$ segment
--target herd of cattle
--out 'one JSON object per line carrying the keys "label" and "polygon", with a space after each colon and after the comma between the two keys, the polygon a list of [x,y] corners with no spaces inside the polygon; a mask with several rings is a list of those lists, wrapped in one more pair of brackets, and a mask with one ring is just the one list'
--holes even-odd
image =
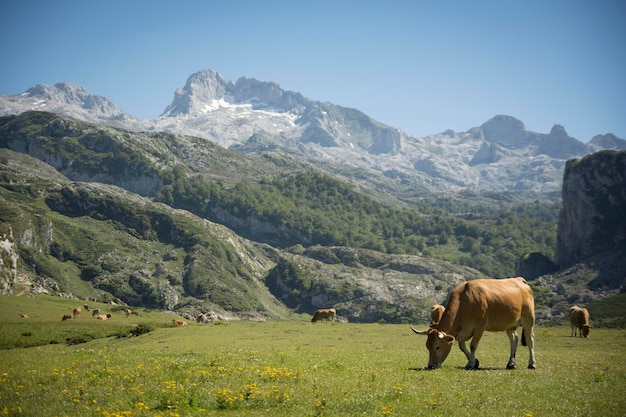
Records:
{"label": "herd of cattle", "polygon": [[[62,316],[62,321],[71,320],[80,317],[83,312],[83,309],[88,312],[90,311],[88,304],[84,304],[83,307],[78,307],[74,308],[71,314],[67,313]],[[107,320],[112,317],[112,313],[102,314],[100,313],[100,309],[92,309],[92,316],[99,320]],[[132,312],[129,308],[124,310],[127,318],[131,316]]]}
{"label": "herd of cattle", "polygon": [[[479,279],[462,282],[453,289],[445,307],[436,303],[431,310],[431,326],[425,330],[417,330],[411,326],[412,331],[417,334],[427,336],[426,346],[429,352],[428,369],[440,368],[450,352],[454,341],[458,341],[459,347],[468,359],[465,369],[478,369],[480,363],[476,357],[477,348],[484,331],[505,331],[510,340],[510,353],[506,368],[513,370],[516,366],[516,353],[519,339],[517,333],[518,327],[522,327],[521,341],[523,346],[527,346],[529,353],[528,369],[535,369],[534,338],[535,311],[533,291],[523,277],[503,279]],[[587,309],[574,305],[569,310],[572,337],[588,337],[591,327]],[[310,322],[326,320],[334,322],[336,315],[336,308],[317,309]],[[74,308],[72,314],[63,314],[62,321],[70,320],[81,316],[83,310],[91,311],[86,303],[84,306]],[[211,312],[195,317],[197,323],[211,322],[216,319],[215,313]],[[101,314],[99,309],[92,309],[92,316],[100,320],[107,320],[112,317],[111,313]],[[188,323],[184,320],[172,319],[173,327],[185,327]],[[132,313],[130,309],[125,309],[126,318],[130,317]],[[471,340],[469,351],[465,344]],[[24,319],[29,317],[25,314],[20,314]]]}
{"label": "herd of cattle", "polygon": [[[458,341],[459,347],[467,359],[466,369],[474,370],[479,368],[479,361],[476,357],[477,348],[484,331],[505,331],[510,340],[510,353],[506,368],[513,370],[516,366],[516,353],[519,339],[517,333],[518,327],[522,327],[521,341],[523,346],[527,346],[529,351],[528,369],[536,369],[534,346],[535,307],[533,291],[523,277],[503,279],[480,279],[464,282],[455,287],[449,297],[446,307],[435,303],[431,310],[431,327],[422,331],[411,328],[416,334],[427,336],[426,346],[429,352],[428,369],[440,368],[450,352],[454,341]],[[590,326],[588,309],[572,306],[569,310],[569,316],[572,329],[572,336],[576,336],[577,328],[579,337],[588,337]],[[311,321],[315,322],[328,317],[333,322],[337,311],[333,308],[317,310]],[[465,344],[471,340],[469,351]]]}

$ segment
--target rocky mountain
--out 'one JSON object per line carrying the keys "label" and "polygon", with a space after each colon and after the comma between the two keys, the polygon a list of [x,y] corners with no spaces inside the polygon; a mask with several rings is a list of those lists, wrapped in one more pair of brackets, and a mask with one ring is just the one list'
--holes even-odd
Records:
{"label": "rocky mountain", "polygon": [[65,114],[90,122],[125,128],[133,130],[143,128],[136,118],[125,113],[110,100],[104,97],[90,94],[84,87],[66,82],[60,82],[53,86],[39,84],[18,95],[10,96],[2,96],[0,100],[0,114],[6,115],[11,114],[19,114],[26,111],[44,111]]}
{"label": "rocky mountain", "polygon": [[565,160],[603,149],[626,149],[626,141],[611,135],[598,136],[587,145],[569,136],[562,126],[555,125],[548,135],[527,130],[522,122],[510,116],[498,116],[465,132],[448,131],[423,137],[410,136],[398,129],[383,124],[357,110],[307,99],[298,93],[283,90],[275,83],[240,77],[236,82],[226,81],[217,71],[205,70],[191,75],[184,86],[175,92],[173,101],[159,118],[139,121],[123,113],[106,99],[92,96],[80,87],[64,83],[54,86],[37,86],[20,95],[0,97],[0,114],[14,114],[35,108],[67,114],[81,119],[137,131],[164,131],[203,138],[241,153],[268,151],[286,153],[347,177],[364,176],[371,182],[382,182],[394,192],[405,197],[418,193],[471,191],[476,192],[545,193],[560,191]]}
{"label": "rocky mountain", "polygon": [[[623,150],[625,141],[612,135],[597,136],[587,145],[571,137],[558,124],[547,134],[528,131],[522,122],[510,116],[497,116],[465,132],[448,131],[419,139],[382,124],[356,110],[310,100],[297,93],[283,91],[277,84],[242,78],[233,84],[211,70],[193,74],[160,117],[142,122],[120,111],[112,102],[71,84],[38,86],[20,95],[0,98],[0,113],[20,115],[0,119],[0,282],[3,293],[47,291],[66,296],[91,297],[194,314],[214,310],[227,317],[256,318],[284,317],[333,304],[351,321],[412,321],[424,318],[429,304],[443,301],[453,284],[482,275],[477,270],[427,255],[431,247],[448,257],[455,250],[465,264],[475,266],[478,260],[514,263],[521,250],[555,241],[549,230],[557,221],[511,226],[516,216],[495,210],[477,211],[465,202],[486,193],[496,207],[521,194],[538,201],[540,195],[564,189],[556,259],[529,254],[518,261],[519,269],[533,280],[542,319],[563,317],[568,304],[613,296],[624,284],[623,216],[624,152],[599,152],[587,158],[583,155],[603,149]],[[454,215],[421,209],[445,194]],[[32,106],[74,115],[69,117],[34,111]],[[307,195],[308,200],[289,200],[287,193]],[[344,224],[354,225],[344,236],[337,233]],[[397,223],[372,222],[396,215]],[[354,247],[335,244],[350,239]],[[343,217],[328,216],[342,209]]]}

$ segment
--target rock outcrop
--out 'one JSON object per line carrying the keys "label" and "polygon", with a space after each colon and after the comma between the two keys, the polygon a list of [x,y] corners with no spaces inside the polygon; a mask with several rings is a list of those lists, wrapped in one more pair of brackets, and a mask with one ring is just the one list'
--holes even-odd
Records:
{"label": "rock outcrop", "polygon": [[536,252],[524,254],[516,263],[515,270],[515,276],[521,276],[529,280],[533,280],[538,277],[546,274],[550,274],[558,271],[558,266],[543,254]]}
{"label": "rock outcrop", "polygon": [[567,161],[564,173],[562,195],[563,205],[560,215],[558,226],[557,244],[555,252],[555,262],[563,269],[571,266],[593,255],[626,246],[626,151],[601,151],[580,159],[574,159]]}
{"label": "rock outcrop", "polygon": [[19,258],[17,247],[10,224],[0,224],[0,294],[13,294],[13,288],[17,280],[17,266]]}

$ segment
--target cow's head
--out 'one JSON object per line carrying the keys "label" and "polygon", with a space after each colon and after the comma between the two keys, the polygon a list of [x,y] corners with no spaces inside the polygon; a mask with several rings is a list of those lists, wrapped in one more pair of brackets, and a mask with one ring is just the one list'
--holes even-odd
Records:
{"label": "cow's head", "polygon": [[583,325],[582,328],[582,337],[587,338],[589,335],[590,329],[593,327],[590,325]]}
{"label": "cow's head", "polygon": [[411,328],[416,334],[427,335],[426,346],[429,352],[429,357],[428,368],[432,369],[439,368],[445,360],[450,352],[452,346],[455,339],[454,337],[442,331],[433,328],[423,331],[419,331],[411,327]]}

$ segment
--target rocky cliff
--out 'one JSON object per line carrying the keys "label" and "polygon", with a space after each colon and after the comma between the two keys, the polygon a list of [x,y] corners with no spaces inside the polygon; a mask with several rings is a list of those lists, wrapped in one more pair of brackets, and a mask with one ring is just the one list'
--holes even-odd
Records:
{"label": "rocky cliff", "polygon": [[555,261],[563,269],[571,266],[588,257],[626,245],[626,151],[601,151],[580,159],[572,159],[567,162],[564,173],[562,195],[563,207],[560,213]]}

